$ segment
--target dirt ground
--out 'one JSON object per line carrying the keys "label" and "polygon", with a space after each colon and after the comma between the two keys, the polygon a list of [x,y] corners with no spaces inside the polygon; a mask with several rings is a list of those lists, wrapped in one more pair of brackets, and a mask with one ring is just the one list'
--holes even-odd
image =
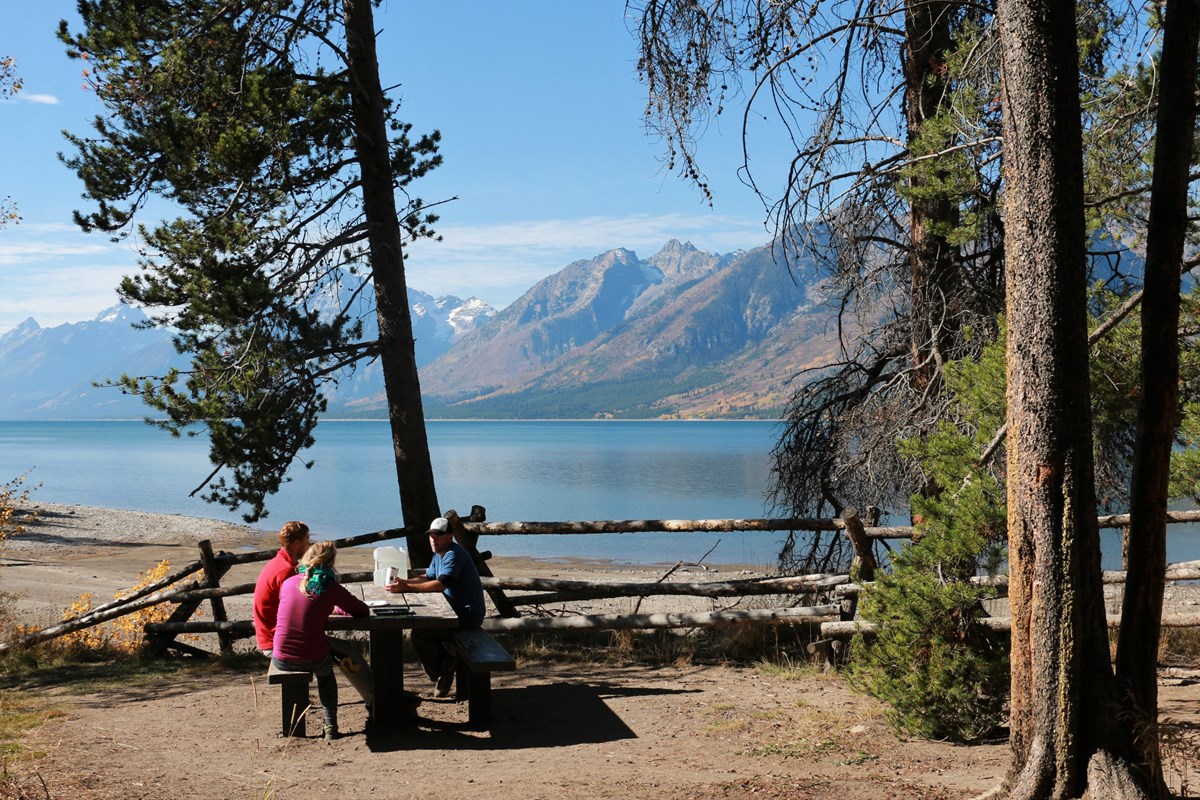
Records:
{"label": "dirt ground", "polygon": [[[340,688],[342,738],[329,743],[318,738],[319,710],[309,710],[307,739],[281,737],[279,689],[265,684],[266,663],[244,658],[237,667],[205,666],[118,687],[79,692],[70,675],[49,676],[35,689],[39,700],[62,712],[31,732],[25,744],[40,757],[6,763],[6,796],[92,800],[215,798],[417,798],[556,800],[602,798],[849,800],[972,798],[995,786],[1005,774],[1008,752],[1005,741],[971,747],[899,738],[887,727],[881,704],[849,690],[835,674],[807,670],[798,677],[748,667],[686,663],[655,667],[519,659],[517,672],[495,675],[491,731],[468,731],[465,704],[433,697],[416,663],[406,664],[405,686],[420,699],[413,720],[389,735],[365,735],[365,707],[343,679]],[[0,589],[15,594],[27,619],[44,622],[87,587],[102,601],[164,555],[183,563],[196,552],[189,540],[131,543],[101,537],[82,547],[72,530],[75,518],[6,553]],[[1200,739],[1200,682],[1167,678],[1160,687],[1161,715],[1182,722],[1186,734]],[[496,572],[574,577],[597,572],[596,566],[505,562]],[[1200,797],[1200,763],[1174,763],[1178,782]],[[342,570],[360,568],[370,555],[346,552]],[[230,616],[241,619],[246,610],[233,603]]]}
{"label": "dirt ground", "polygon": [[[28,796],[93,800],[213,798],[378,798],[454,797],[462,800],[612,798],[847,800],[970,798],[994,786],[1004,774],[1008,745],[1000,743],[968,747],[896,738],[885,725],[880,705],[848,691],[838,678],[813,673],[796,681],[764,676],[753,669],[695,665],[654,668],[527,664],[496,679],[492,731],[467,731],[465,704],[433,698],[411,664],[406,672],[407,685],[423,692],[412,727],[389,735],[366,736],[364,706],[344,684],[340,692],[343,738],[328,743],[312,735],[321,729],[318,711],[309,710],[307,739],[280,737],[278,690],[262,681],[262,671],[205,670],[102,693],[73,694],[69,685],[45,690],[43,698],[64,712],[35,731],[27,744],[44,756],[12,767]],[[1163,687],[1163,715],[1198,717],[1200,685]]]}
{"label": "dirt ground", "polygon": [[[68,689],[50,690],[48,698],[65,712],[33,733],[29,745],[45,753],[25,782],[44,781],[55,798],[232,798],[421,797],[565,799],[570,798],[960,798],[980,793],[1001,779],[1005,761],[1004,745],[964,748],[924,742],[900,742],[885,730],[878,706],[847,692],[839,681],[817,677],[788,681],[759,676],[754,670],[709,666],[655,668],[521,665],[517,673],[498,677],[494,691],[494,725],[489,733],[467,731],[465,705],[424,695],[411,729],[385,736],[364,735],[365,709],[343,685],[340,714],[345,737],[328,743],[311,735],[320,730],[319,713],[309,711],[307,739],[283,739],[279,733],[279,692],[256,675],[221,672],[93,695],[71,695]],[[413,669],[408,671],[409,686],[425,688]]]}

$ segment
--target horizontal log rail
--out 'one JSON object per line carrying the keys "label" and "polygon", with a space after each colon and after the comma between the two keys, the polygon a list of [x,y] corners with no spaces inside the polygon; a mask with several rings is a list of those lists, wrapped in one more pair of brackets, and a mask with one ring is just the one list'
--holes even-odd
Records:
{"label": "horizontal log rail", "polygon": [[[543,521],[465,523],[470,532],[480,535],[534,535],[624,533],[757,531],[770,532],[804,530],[809,531],[839,531],[845,529],[845,522],[839,518],[748,518],[750,519],[662,520]],[[913,526],[865,526],[866,537],[870,539],[911,539],[919,535]],[[1200,510],[1168,511],[1166,519],[1167,523],[1200,522]],[[1102,528],[1120,528],[1129,526],[1129,514],[1098,516],[1098,526]]]}
{"label": "horizontal log rail", "polygon": [[[1200,580],[1200,559],[1195,561],[1179,562],[1167,565],[1164,577],[1167,582]],[[978,576],[971,579],[972,584],[1007,589],[1009,576],[1003,574],[994,576]],[[847,582],[833,588],[834,597],[855,597],[863,591],[863,585]],[[1103,571],[1103,584],[1119,584],[1125,582],[1126,575],[1125,571]]]}
{"label": "horizontal log rail", "polygon": [[[1200,522],[1200,510],[1187,510],[1183,511],[1167,511],[1166,520],[1167,524],[1178,523]],[[1116,514],[1112,515],[1100,516],[1098,522],[1100,528],[1121,528],[1130,526],[1130,514]]]}
{"label": "horizontal log rail", "polygon": [[[820,632],[823,637],[843,639],[858,633],[871,637],[877,635],[878,627],[873,622],[854,620],[856,621],[830,621],[821,624]],[[1200,613],[1163,614],[1161,626],[1165,628],[1185,628],[1200,627]],[[1011,628],[1011,617],[983,617],[974,621],[982,626],[997,632],[1009,632]],[[1110,614],[1106,616],[1107,627],[1114,629],[1119,628],[1121,623],[1120,614]]]}
{"label": "horizontal log rail", "polygon": [[533,632],[567,630],[610,630],[688,628],[730,624],[816,624],[839,617],[839,607],[834,605],[819,606],[673,613],[588,615],[553,617],[489,618],[484,620],[483,629],[490,632]]}
{"label": "horizontal log rail", "polygon": [[484,579],[485,587],[491,585],[507,590],[548,592],[553,594],[525,595],[514,595],[509,598],[516,604],[566,602],[574,600],[622,597],[686,596],[720,597],[783,594],[798,594],[825,591],[848,581],[849,575],[824,574],[814,575],[719,582],[668,583],[664,582],[644,583],[626,583],[528,578],[500,578]]}
{"label": "horizontal log rail", "polygon": [[224,621],[206,620],[190,620],[181,622],[146,623],[143,627],[146,634],[177,634],[220,633],[230,634],[235,638],[246,638],[254,636],[253,622],[249,620],[228,620]]}
{"label": "horizontal log rail", "polygon": [[[844,520],[835,518],[780,518],[772,519],[637,520],[496,522],[490,523],[466,523],[466,529],[480,535],[530,535],[627,533],[763,531],[770,532],[802,530],[813,531],[838,531],[845,528]],[[895,539],[912,538],[914,529],[910,526],[877,526],[865,528],[867,537],[874,539]]]}
{"label": "horizontal log rail", "polygon": [[[817,606],[676,613],[592,615],[557,617],[486,618],[482,627],[489,632],[528,632],[570,630],[608,630],[686,628],[742,623],[765,624],[817,624],[838,618],[839,608],[834,605]],[[173,623],[149,623],[144,626],[147,633],[193,634],[198,633],[225,633],[246,638],[254,633],[251,621],[225,621],[199,620]]]}

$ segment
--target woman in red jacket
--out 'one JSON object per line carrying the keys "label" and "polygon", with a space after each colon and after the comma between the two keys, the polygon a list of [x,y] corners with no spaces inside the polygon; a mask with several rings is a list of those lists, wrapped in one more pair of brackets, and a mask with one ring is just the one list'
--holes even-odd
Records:
{"label": "woman in red jacket", "polygon": [[336,555],[336,547],[333,542],[325,541],[311,545],[297,564],[298,574],[285,580],[280,589],[280,600],[273,642],[272,662],[281,669],[313,672],[317,679],[318,693],[324,716],[324,739],[336,739],[339,735],[337,719],[338,695],[330,644],[325,634],[325,622],[332,613],[343,613],[358,617],[369,616],[369,608],[338,582],[333,566]]}

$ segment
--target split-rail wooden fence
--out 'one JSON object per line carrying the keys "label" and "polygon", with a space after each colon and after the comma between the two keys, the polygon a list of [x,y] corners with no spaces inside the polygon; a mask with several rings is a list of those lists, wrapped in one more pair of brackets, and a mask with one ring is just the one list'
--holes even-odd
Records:
{"label": "split-rail wooden fence", "polygon": [[[685,628],[727,624],[786,624],[811,626],[813,633],[809,651],[816,660],[832,660],[841,642],[858,632],[870,637],[874,627],[855,618],[857,598],[863,584],[873,579],[876,567],[874,542],[914,538],[912,526],[866,526],[853,508],[836,518],[798,519],[653,520],[486,523],[484,509],[476,505],[466,519],[448,510],[456,540],[475,556],[485,588],[500,615],[485,620],[484,629],[495,632]],[[842,531],[855,552],[850,574],[795,575],[737,580],[689,582],[666,581],[630,583],[496,577],[487,564],[491,554],[477,550],[480,536],[509,535],[688,532],[716,531]],[[216,633],[222,654],[232,653],[234,640],[254,636],[251,619],[229,619],[223,598],[253,593],[254,582],[221,585],[232,567],[266,561],[275,555],[274,549],[240,553],[213,552],[209,541],[199,543],[199,558],[154,583],[71,619],[0,644],[0,652],[32,645],[166,602],[177,605],[167,622],[146,624],[145,651],[154,656],[171,649],[201,657],[210,653],[177,640],[181,634]],[[767,608],[735,608],[706,612],[554,616],[522,613],[519,607],[539,607],[555,603],[615,597],[639,597],[682,595],[717,598],[761,596],[824,601],[810,605],[790,604]],[[407,529],[398,528],[337,540],[340,549],[406,537]],[[1167,581],[1200,580],[1200,561],[1167,565]],[[1199,612],[1164,616],[1163,626],[1200,627]],[[347,584],[371,582],[371,571],[341,573],[340,580]],[[1169,522],[1200,522],[1200,512],[1170,512]],[[1127,527],[1128,516],[1116,515],[1098,519],[1102,527]],[[1007,617],[984,618],[983,623],[998,630],[1008,629]],[[209,603],[212,620],[190,619],[205,602]],[[1106,582],[1124,582],[1123,572],[1104,573]],[[1003,578],[992,581],[1003,590]]]}

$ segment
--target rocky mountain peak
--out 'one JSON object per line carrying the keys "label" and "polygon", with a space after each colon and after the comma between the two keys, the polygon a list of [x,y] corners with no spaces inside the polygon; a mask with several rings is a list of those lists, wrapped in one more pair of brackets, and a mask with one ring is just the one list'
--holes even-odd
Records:
{"label": "rocky mountain peak", "polygon": [[33,317],[28,317],[1,337],[0,335],[0,341],[7,339],[18,339],[27,337],[42,329]]}
{"label": "rocky mountain peak", "polygon": [[112,324],[126,323],[130,325],[146,321],[148,316],[140,308],[121,302],[102,311],[93,319],[93,323]]}

